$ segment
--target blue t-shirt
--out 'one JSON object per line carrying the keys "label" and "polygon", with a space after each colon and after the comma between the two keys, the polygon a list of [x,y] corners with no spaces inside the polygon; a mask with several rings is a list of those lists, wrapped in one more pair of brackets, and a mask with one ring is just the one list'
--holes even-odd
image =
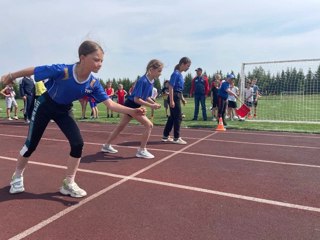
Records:
{"label": "blue t-shirt", "polygon": [[169,84],[172,86],[174,91],[178,92],[182,92],[184,88],[184,79],[181,73],[177,70],[175,70],[172,74],[170,78]]}
{"label": "blue t-shirt", "polygon": [[49,95],[56,103],[61,104],[70,104],[74,101],[82,98],[87,95],[88,96],[94,98],[97,103],[105,101],[109,98],[105,92],[99,80],[90,74],[87,80],[80,82],[76,79],[74,71],[76,64],[67,65],[65,64],[56,64],[49,66],[40,66],[36,67],[34,71],[34,75],[35,81],[40,81],[44,79],[49,79],[46,83],[47,91]]}
{"label": "blue t-shirt", "polygon": [[134,97],[136,97],[140,98],[145,101],[146,101],[147,98],[152,96],[153,84],[153,80],[152,82],[148,79],[146,75],[144,75],[137,81],[131,94],[128,98],[129,99],[134,102]]}
{"label": "blue t-shirt", "polygon": [[218,96],[221,96],[225,101],[228,97],[228,92],[226,91],[230,86],[228,82],[226,81],[224,81],[218,91]]}
{"label": "blue t-shirt", "polygon": [[256,85],[254,85],[253,88],[253,98],[254,100],[257,99],[257,92],[260,90],[258,86]]}

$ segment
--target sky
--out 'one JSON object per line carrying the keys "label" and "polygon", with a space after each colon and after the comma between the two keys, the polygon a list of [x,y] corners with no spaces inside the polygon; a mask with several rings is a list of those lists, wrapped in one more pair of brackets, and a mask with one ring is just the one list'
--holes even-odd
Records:
{"label": "sky", "polygon": [[160,59],[165,65],[159,80],[169,79],[174,67],[184,55],[191,59],[192,64],[188,72],[194,76],[196,68],[201,67],[207,74],[212,75],[219,70],[226,74],[232,71],[240,73],[242,63],[296,59],[320,58],[320,0],[295,1],[291,0],[280,0],[276,1],[268,0],[160,0],[156,1],[144,0],[30,0],[0,0],[0,7],[0,45],[1,51],[0,60],[0,75],[32,66],[47,65],[59,63],[73,63],[78,61],[78,46],[86,39],[97,41],[105,51],[103,67],[96,76],[105,80],[110,79],[129,78],[134,81],[138,75],[143,75],[148,62],[152,59]]}

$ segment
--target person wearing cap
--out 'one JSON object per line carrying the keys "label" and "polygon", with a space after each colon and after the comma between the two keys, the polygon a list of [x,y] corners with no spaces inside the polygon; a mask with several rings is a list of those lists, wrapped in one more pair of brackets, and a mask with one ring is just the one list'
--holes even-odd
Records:
{"label": "person wearing cap", "polygon": [[226,80],[227,81],[222,82],[221,86],[218,91],[218,117],[217,121],[219,122],[219,119],[222,118],[224,126],[226,126],[227,125],[225,121],[225,116],[227,105],[228,96],[231,95],[237,98],[238,100],[238,96],[235,93],[231,91],[230,86],[231,83],[234,78],[235,80],[235,78],[234,74],[228,74]]}
{"label": "person wearing cap", "polygon": [[192,81],[191,84],[190,96],[194,96],[194,101],[195,107],[194,112],[194,116],[192,120],[196,120],[198,119],[199,109],[199,104],[201,104],[202,114],[203,120],[207,122],[206,103],[206,97],[209,92],[209,87],[208,78],[204,75],[202,75],[202,68],[198,68],[195,70],[197,75]]}

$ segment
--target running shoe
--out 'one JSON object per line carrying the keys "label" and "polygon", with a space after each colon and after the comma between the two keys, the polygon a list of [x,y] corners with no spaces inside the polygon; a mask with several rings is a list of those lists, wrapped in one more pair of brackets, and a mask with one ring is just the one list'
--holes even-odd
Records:
{"label": "running shoe", "polygon": [[114,149],[111,144],[103,144],[102,148],[101,149],[102,152],[111,153],[116,153],[119,151],[115,149]]}
{"label": "running shoe", "polygon": [[14,116],[14,118],[12,119],[18,120],[18,116]]}
{"label": "running shoe", "polygon": [[137,154],[136,152],[136,157],[142,158],[146,158],[149,159],[154,158],[154,155],[153,155],[145,149],[138,149]]}
{"label": "running shoe", "polygon": [[178,138],[173,140],[172,142],[176,144],[183,144],[184,145],[188,143],[185,141],[180,137]]}
{"label": "running shoe", "polygon": [[74,182],[70,184],[67,183],[66,178],[65,180],[64,178],[62,187],[60,189],[60,193],[64,195],[70,195],[71,197],[78,198],[85,197],[87,194],[87,192],[79,187],[75,182]]}
{"label": "running shoe", "polygon": [[173,140],[173,138],[169,136],[167,137],[163,136],[161,140],[161,141],[166,142],[172,142]]}
{"label": "running shoe", "polygon": [[24,184],[23,176],[13,176],[11,181],[10,184],[11,186],[9,192],[12,194],[20,193],[25,191]]}

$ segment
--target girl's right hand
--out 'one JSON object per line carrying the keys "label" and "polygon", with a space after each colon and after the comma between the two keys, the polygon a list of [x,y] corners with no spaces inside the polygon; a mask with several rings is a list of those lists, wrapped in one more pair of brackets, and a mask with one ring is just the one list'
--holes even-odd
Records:
{"label": "girl's right hand", "polygon": [[146,115],[146,108],[142,107],[138,108],[133,109],[134,113],[134,114],[139,115]]}
{"label": "girl's right hand", "polygon": [[173,108],[175,107],[175,103],[173,102],[174,101],[170,102],[170,107]]}

